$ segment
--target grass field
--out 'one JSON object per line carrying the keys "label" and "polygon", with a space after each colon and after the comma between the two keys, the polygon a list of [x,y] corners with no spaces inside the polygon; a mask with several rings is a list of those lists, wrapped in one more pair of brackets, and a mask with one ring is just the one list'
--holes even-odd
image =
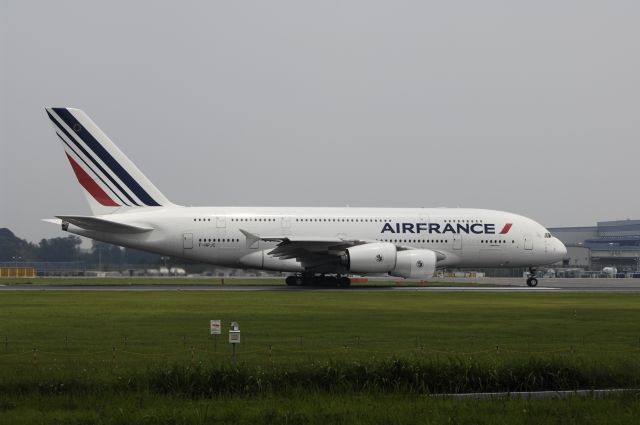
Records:
{"label": "grass field", "polygon": [[435,399],[427,396],[391,394],[387,395],[358,394],[338,395],[311,392],[286,395],[272,395],[252,397],[225,397],[203,400],[195,400],[145,394],[119,394],[108,397],[91,395],[50,397],[46,400],[36,397],[15,397],[5,406],[0,405],[0,421],[3,425],[24,424],[194,424],[316,424],[320,425],[351,424],[409,425],[414,424],[499,424],[512,425],[565,424],[572,425],[595,424],[635,425],[640,412],[638,396],[616,396],[605,399],[531,400],[506,400],[490,401]]}
{"label": "grass field", "polygon": [[[596,400],[532,401],[467,401],[432,399],[427,393],[527,389],[565,389],[607,387],[638,388],[640,381],[640,296],[636,294],[522,293],[427,293],[340,291],[245,292],[1,292],[0,298],[0,423],[208,423],[213,419],[230,423],[353,423],[556,423],[559,417],[570,423],[630,423],[640,411],[637,395]],[[231,321],[239,322],[242,333],[237,368],[231,367],[226,332]],[[210,319],[223,319],[224,332],[215,346],[208,329]]]}

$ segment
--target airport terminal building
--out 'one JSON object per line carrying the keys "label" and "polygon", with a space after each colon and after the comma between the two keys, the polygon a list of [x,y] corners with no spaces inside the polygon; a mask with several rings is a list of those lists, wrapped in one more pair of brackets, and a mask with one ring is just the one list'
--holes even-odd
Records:
{"label": "airport terminal building", "polygon": [[604,267],[615,267],[619,270],[634,271],[640,271],[640,220],[628,220],[606,221],[598,222],[596,226],[550,228],[549,231],[567,246],[567,256],[563,262],[563,267],[573,267],[600,270]]}

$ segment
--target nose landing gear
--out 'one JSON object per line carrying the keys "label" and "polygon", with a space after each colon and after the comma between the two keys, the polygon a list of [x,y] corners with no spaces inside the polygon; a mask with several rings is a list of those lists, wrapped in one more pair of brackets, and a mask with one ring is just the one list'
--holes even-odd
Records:
{"label": "nose landing gear", "polygon": [[536,270],[534,267],[530,267],[529,270],[529,275],[526,282],[529,287],[534,287],[538,285],[538,279],[534,276],[536,276]]}

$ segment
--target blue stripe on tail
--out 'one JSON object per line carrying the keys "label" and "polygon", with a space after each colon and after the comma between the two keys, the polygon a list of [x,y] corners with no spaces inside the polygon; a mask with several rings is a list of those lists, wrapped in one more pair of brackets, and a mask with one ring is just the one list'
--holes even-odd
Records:
{"label": "blue stripe on tail", "polygon": [[76,140],[58,121],[55,117],[53,117],[47,110],[47,113],[52,122],[65,134],[86,157],[90,159],[95,166],[109,179],[114,186],[120,190],[123,195],[134,205],[139,206],[119,184],[115,180],[94,158],[93,156],[89,154],[83,146],[79,144]]}
{"label": "blue stripe on tail", "polygon": [[90,132],[86,130],[68,110],[64,108],[52,108],[61,118],[84,142],[113,172],[146,206],[160,206],[135,180],[109,153],[93,136]]}
{"label": "blue stripe on tail", "polygon": [[131,206],[121,198],[104,180],[99,174],[95,172],[95,171],[73,148],[62,136],[56,132],[56,134],[60,139],[69,149],[87,168],[89,170],[101,181],[104,185],[120,202],[122,204],[126,206]]}

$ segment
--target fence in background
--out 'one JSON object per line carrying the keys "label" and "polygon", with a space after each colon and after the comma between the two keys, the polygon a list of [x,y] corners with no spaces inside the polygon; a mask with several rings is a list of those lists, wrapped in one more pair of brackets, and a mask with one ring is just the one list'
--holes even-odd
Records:
{"label": "fence in background", "polygon": [[25,278],[35,277],[36,273],[36,269],[32,267],[0,267],[0,277],[15,277],[22,278],[27,277]]}

